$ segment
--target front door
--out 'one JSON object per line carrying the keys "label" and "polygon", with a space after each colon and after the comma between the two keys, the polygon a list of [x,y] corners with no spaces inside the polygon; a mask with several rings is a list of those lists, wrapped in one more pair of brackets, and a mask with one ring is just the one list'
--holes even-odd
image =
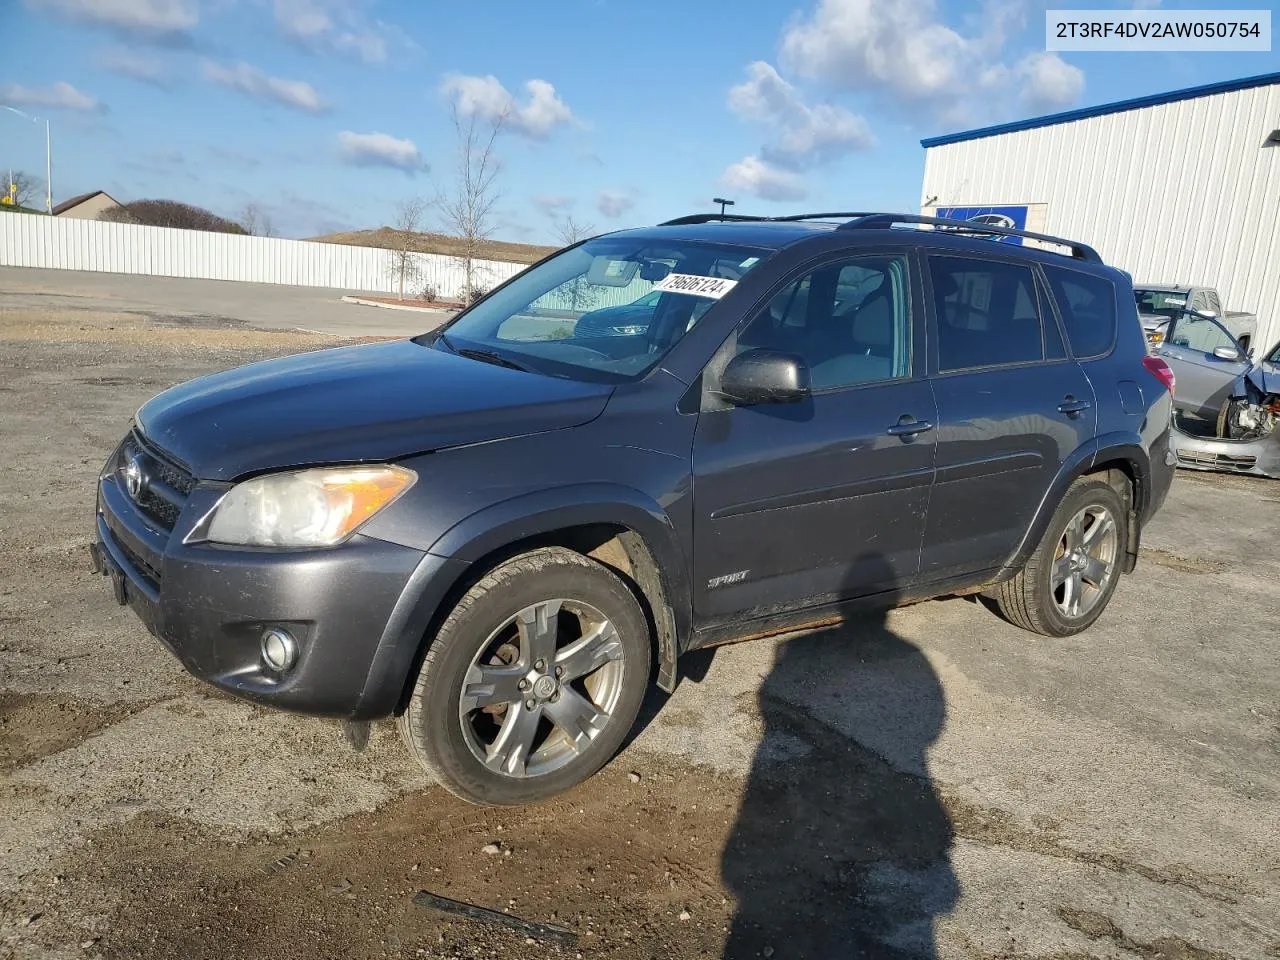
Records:
{"label": "front door", "polygon": [[[902,251],[886,251],[833,260],[789,280],[760,313],[747,319],[729,339],[704,374],[705,397],[693,448],[695,613],[701,627],[725,620],[783,615],[839,598],[891,591],[915,579],[933,468],[935,410],[931,390],[922,376],[922,337],[916,323],[918,297],[908,255]],[[811,371],[812,396],[799,403],[732,406],[716,399],[713,373],[735,354],[756,347],[768,347],[801,356]]]}
{"label": "front door", "polygon": [[[934,253],[927,257],[936,335],[932,382],[938,405],[937,471],[923,547],[922,576],[933,581],[979,573],[1001,566],[1018,546],[1064,461],[1095,435],[1096,415],[1094,390],[1079,364],[1067,357],[1063,337],[1045,291],[1030,263]],[[1099,322],[1115,324],[1115,287],[1104,281],[1110,294],[1098,297]]]}
{"label": "front door", "polygon": [[[1237,378],[1249,369],[1250,364],[1236,339],[1215,319],[1189,312],[1182,314],[1171,323],[1167,335],[1158,352],[1169,364],[1175,375],[1175,403],[1181,409],[1188,410],[1211,426],[1215,424],[1222,407],[1231,394]],[[1215,356],[1215,350],[1230,351],[1236,359]]]}

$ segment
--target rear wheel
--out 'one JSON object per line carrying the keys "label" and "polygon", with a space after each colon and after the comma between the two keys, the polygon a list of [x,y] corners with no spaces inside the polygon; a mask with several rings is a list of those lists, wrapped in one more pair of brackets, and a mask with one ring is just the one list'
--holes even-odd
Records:
{"label": "rear wheel", "polygon": [[999,584],[982,594],[985,604],[1011,623],[1044,636],[1064,637],[1084,631],[1100,616],[1114,593],[1120,574],[1120,564],[1127,537],[1127,511],[1120,495],[1104,480],[1094,477],[1083,477],[1068,490],[1035,552],[1013,578]]}
{"label": "rear wheel", "polygon": [[634,595],[613,571],[580,554],[561,548],[546,548],[521,555],[496,567],[464,595],[432,641],[406,710],[398,720],[402,735],[414,756],[447,790],[471,802],[499,805],[533,802],[565,790],[595,773],[621,745],[639,712],[650,674],[651,642],[646,618]]}

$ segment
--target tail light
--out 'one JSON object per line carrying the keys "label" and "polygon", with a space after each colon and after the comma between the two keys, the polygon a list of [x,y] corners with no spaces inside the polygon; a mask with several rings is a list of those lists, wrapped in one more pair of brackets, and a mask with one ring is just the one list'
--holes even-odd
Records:
{"label": "tail light", "polygon": [[1175,376],[1172,369],[1165,360],[1157,356],[1147,355],[1142,360],[1144,368],[1166,385],[1171,395],[1175,392]]}

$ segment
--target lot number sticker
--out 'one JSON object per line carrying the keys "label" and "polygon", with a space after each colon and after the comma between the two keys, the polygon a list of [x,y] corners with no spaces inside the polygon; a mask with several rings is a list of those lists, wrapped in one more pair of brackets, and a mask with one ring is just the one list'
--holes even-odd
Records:
{"label": "lot number sticker", "polygon": [[716,299],[723,297],[736,285],[737,281],[723,278],[670,273],[652,288],[663,292],[680,293]]}

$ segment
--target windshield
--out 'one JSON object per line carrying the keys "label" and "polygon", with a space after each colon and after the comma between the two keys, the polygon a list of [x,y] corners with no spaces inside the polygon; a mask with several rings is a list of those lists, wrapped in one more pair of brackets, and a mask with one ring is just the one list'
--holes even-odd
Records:
{"label": "windshield", "polygon": [[419,342],[435,344],[437,348],[552,375],[609,382],[635,378],[650,370],[708,310],[771,251],[682,240],[660,240],[622,235],[594,239],[527,270],[436,334],[425,335]]}
{"label": "windshield", "polygon": [[1139,314],[1161,315],[1170,320],[1174,319],[1187,310],[1187,293],[1168,290],[1156,290],[1136,288],[1134,292]]}

